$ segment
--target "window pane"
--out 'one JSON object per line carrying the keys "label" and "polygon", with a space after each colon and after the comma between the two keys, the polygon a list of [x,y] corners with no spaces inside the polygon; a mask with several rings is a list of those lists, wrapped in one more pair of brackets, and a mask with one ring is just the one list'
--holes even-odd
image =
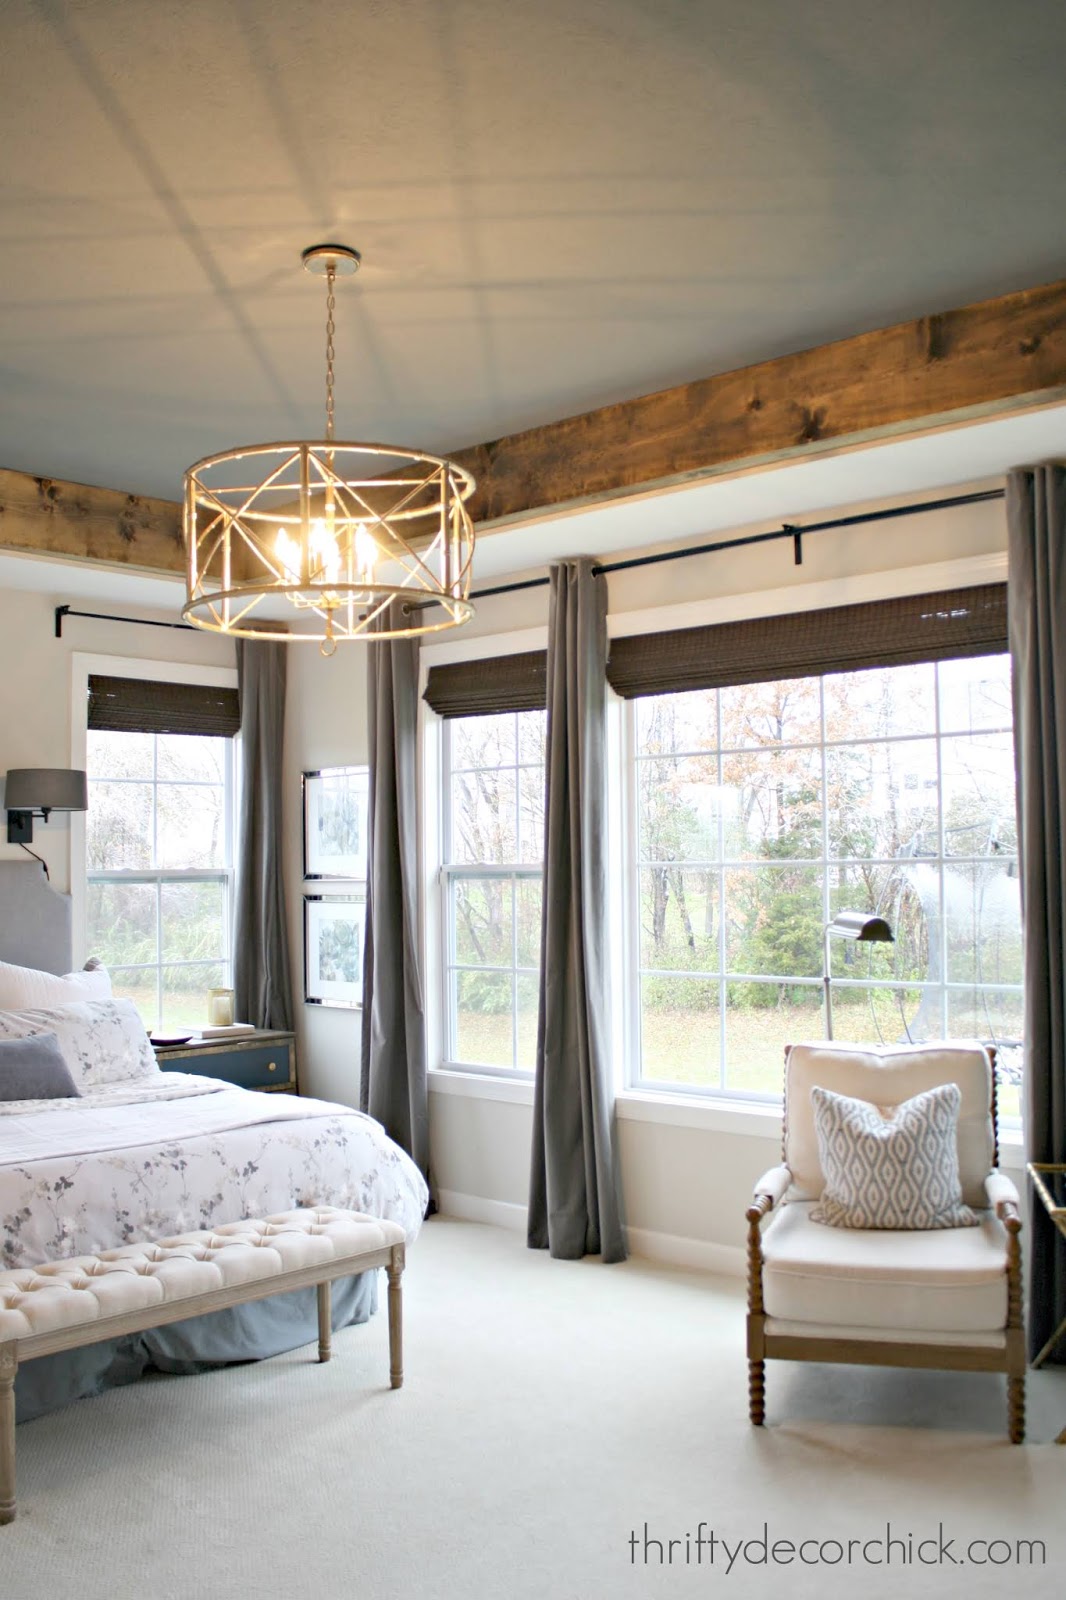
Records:
{"label": "window pane", "polygon": [[721,690],[722,749],[820,743],[821,737],[821,701],[819,679],[796,679],[734,687]]}
{"label": "window pane", "polygon": [[222,960],[226,954],[225,918],[226,898],[224,884],[216,882],[163,882],[160,887],[162,948],[161,955],[165,962],[200,960]]}
{"label": "window pane", "polygon": [[532,765],[541,769],[542,775],[546,757],[545,746],[547,719],[546,711],[531,711],[518,714],[517,720],[518,732],[518,759],[520,763]]}
{"label": "window pane", "polygon": [[1009,654],[942,662],[938,668],[941,732],[969,732],[984,729],[1010,729],[1013,724],[1010,659]]}
{"label": "window pane", "polygon": [[538,998],[539,984],[537,976],[520,974],[516,978],[517,1032],[517,1067],[530,1072],[535,1069],[538,1016]]}
{"label": "window pane", "polygon": [[930,739],[837,748],[827,752],[827,807],[830,856],[892,858],[905,854],[933,856],[938,854],[938,773],[936,740]]}
{"label": "window pane", "polygon": [[510,879],[458,879],[452,882],[454,945],[454,961],[478,965],[511,967],[513,958],[513,926],[512,883]]}
{"label": "window pane", "polygon": [[517,856],[515,771],[490,769],[454,774],[451,786],[452,817],[451,860],[460,863],[513,863]]}
{"label": "window pane", "polygon": [[1017,854],[1015,772],[1012,736],[988,734],[973,737],[946,737],[942,742],[942,756],[945,853],[950,856],[982,856],[998,852]]}
{"label": "window pane", "polygon": [[132,1000],[147,1030],[157,1028],[159,1021],[157,1010],[157,977],[158,969],[154,964],[146,969],[115,967],[109,969],[112,982],[112,990],[115,997]]}
{"label": "window pane", "polygon": [[950,1036],[958,1038],[974,1038],[1008,1047],[1017,1045],[1023,1037],[1024,995],[1019,991],[976,987],[972,989],[948,991],[948,1013]]}
{"label": "window pane", "polygon": [[719,964],[718,933],[718,870],[696,871],[674,866],[659,866],[640,869],[640,963],[643,968],[706,971],[717,971]]}
{"label": "window pane", "polygon": [[541,913],[542,883],[540,879],[520,879],[515,882],[515,912],[517,920],[517,963],[519,967],[539,969],[541,949]]}
{"label": "window pane", "polygon": [[654,1081],[690,1084],[708,1088],[719,1086],[720,1060],[719,987],[718,981],[669,976],[644,976],[641,980],[641,1040],[643,1076]]}
{"label": "window pane", "polygon": [[637,750],[640,755],[659,755],[713,748],[717,741],[717,691],[711,690],[656,697],[641,698],[636,701]]}
{"label": "window pane", "polygon": [[199,1027],[207,1022],[207,994],[209,989],[223,985],[223,967],[221,962],[211,963],[199,963],[188,966],[162,966],[162,1011],[161,1024],[164,1028]]}
{"label": "window pane", "polygon": [[102,781],[89,784],[89,802],[86,823],[86,859],[88,870],[144,869],[152,866],[153,789],[150,784]]}
{"label": "window pane", "polygon": [[498,715],[450,719],[447,730],[450,743],[450,764],[453,772],[461,769],[495,767],[514,764],[516,757],[516,718],[513,713]]}
{"label": "window pane", "polygon": [[155,883],[103,883],[90,881],[87,886],[86,905],[86,925],[87,949],[110,969],[128,964],[155,963],[157,959],[156,930],[156,909],[157,891]]}
{"label": "window pane", "polygon": [[979,985],[1022,983],[1020,879],[1009,876],[1005,863],[997,858],[977,863],[954,863],[945,870],[944,881],[947,933],[946,946],[947,978],[953,982],[972,982]]}
{"label": "window pane", "polygon": [[458,1062],[479,1065],[513,1067],[513,1007],[512,974],[503,972],[454,972],[456,1032],[455,1058]]}
{"label": "window pane", "polygon": [[225,857],[224,791],[220,788],[197,785],[160,784],[157,789],[157,841],[158,859],[154,864],[164,869],[223,866]]}
{"label": "window pane", "polygon": [[916,1043],[944,1038],[941,1016],[941,989],[842,988],[834,983],[832,993],[835,1040],[891,1045],[910,1041]]}
{"label": "window pane", "polygon": [[716,758],[709,756],[641,760],[637,767],[640,844],[642,860],[663,862],[718,860],[718,815],[719,795]]}
{"label": "window pane", "polygon": [[722,756],[723,804],[726,819],[725,848],[727,859],[773,856],[782,859],[822,854],[821,755],[819,749],[795,749],[783,752],[746,752]]}
{"label": "window pane", "polygon": [[874,740],[887,737],[934,733],[936,724],[936,668],[932,662],[910,666],[829,675],[824,680],[826,726],[826,740]]}
{"label": "window pane", "polygon": [[787,1044],[824,1037],[824,1007],[821,987],[788,986],[783,990],[778,984],[748,983],[729,983],[726,990],[727,1066],[726,1084],[729,1089],[759,1095],[779,1096],[782,1092],[784,1051]]}
{"label": "window pane", "polygon": [[152,736],[136,733],[88,729],[87,734],[87,771],[91,780],[119,779],[153,779],[153,755]]}
{"label": "window pane", "polygon": [[221,785],[225,779],[227,750],[231,741],[223,737],[182,735],[157,735],[158,778],[162,780],[195,781]]}
{"label": "window pane", "polygon": [[516,859],[522,862],[540,862],[543,858],[544,842],[545,776],[543,767],[525,767],[518,770],[519,817],[519,841]]}
{"label": "window pane", "polygon": [[729,869],[726,874],[726,918],[728,971],[782,978],[782,1002],[786,997],[789,977],[821,977],[823,953],[822,873],[820,867],[761,867]]}

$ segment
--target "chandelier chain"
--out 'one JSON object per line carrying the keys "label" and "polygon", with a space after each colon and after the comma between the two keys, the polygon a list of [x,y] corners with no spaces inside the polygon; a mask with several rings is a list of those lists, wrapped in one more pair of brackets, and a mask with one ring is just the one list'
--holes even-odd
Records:
{"label": "chandelier chain", "polygon": [[334,439],[334,364],[335,350],[334,346],[335,324],[335,285],[336,271],[335,264],[330,261],[327,268],[327,290],[326,305],[327,309],[326,334],[326,440]]}

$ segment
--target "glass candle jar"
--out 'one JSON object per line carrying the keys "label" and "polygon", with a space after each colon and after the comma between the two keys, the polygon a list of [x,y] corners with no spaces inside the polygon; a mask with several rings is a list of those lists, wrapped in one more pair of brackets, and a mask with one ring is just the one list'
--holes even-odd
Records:
{"label": "glass candle jar", "polygon": [[234,1023],[234,990],[227,988],[213,988],[208,991],[208,1025],[215,1027],[228,1027]]}

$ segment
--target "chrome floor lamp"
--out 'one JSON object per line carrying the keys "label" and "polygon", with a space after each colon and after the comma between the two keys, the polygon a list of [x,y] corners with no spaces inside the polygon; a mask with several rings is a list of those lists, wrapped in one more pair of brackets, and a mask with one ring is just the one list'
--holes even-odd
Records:
{"label": "chrome floor lamp", "polygon": [[829,1040],[833,1039],[833,1019],[831,985],[831,938],[840,938],[861,942],[894,942],[894,936],[888,923],[884,918],[864,912],[846,910],[837,912],[833,919],[824,926],[824,947],[823,978],[825,1002],[826,1035]]}

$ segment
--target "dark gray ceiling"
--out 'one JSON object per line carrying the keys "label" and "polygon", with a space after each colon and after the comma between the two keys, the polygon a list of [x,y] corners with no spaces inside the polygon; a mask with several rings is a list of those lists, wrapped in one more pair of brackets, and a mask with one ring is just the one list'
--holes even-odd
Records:
{"label": "dark gray ceiling", "polygon": [[684,380],[1066,274],[1066,5],[1057,0],[398,0],[7,0],[0,11],[0,465],[177,498],[183,466],[211,449],[321,430],[322,286],[298,269],[301,247],[332,235],[363,250],[365,271],[338,289],[338,434],[440,448],[455,447]]}

